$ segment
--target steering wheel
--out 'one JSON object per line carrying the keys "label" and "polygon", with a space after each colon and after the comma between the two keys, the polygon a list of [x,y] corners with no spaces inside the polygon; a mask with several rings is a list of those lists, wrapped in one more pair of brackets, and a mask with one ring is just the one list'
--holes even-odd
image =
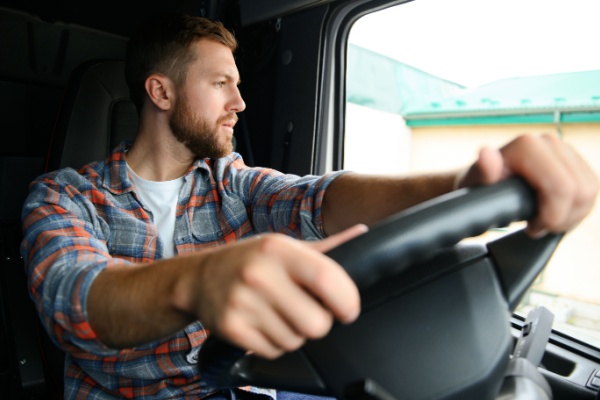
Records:
{"label": "steering wheel", "polygon": [[[514,221],[528,220],[536,213],[536,198],[530,187],[521,178],[511,178],[496,184],[460,189],[403,211],[383,221],[368,232],[325,253],[342,265],[358,287],[363,298],[363,311],[357,322],[347,326],[336,325],[325,339],[308,343],[300,350],[273,361],[263,360],[210,336],[198,355],[201,375],[211,385],[235,387],[248,384],[349,398],[370,394],[371,398],[419,397],[454,394],[458,398],[488,398],[495,391],[505,369],[512,342],[506,319],[507,312],[514,309],[527,289],[542,269],[560,240],[561,235],[549,235],[541,240],[533,240],[521,231],[507,236],[484,247],[455,245],[462,239],[483,234],[491,228],[505,226]],[[424,343],[424,347],[406,367],[397,358],[404,358],[410,349],[397,343],[401,334],[406,343],[414,341],[413,347]],[[389,372],[390,368],[413,378],[405,383],[424,387],[416,391],[396,393],[403,388]],[[444,360],[421,361],[421,353],[426,353],[434,346]],[[452,367],[457,357],[473,371],[467,380],[469,373]],[[432,377],[428,371],[438,371],[439,389],[426,381]],[[438,311],[455,301],[457,309],[438,316]],[[443,342],[444,332],[455,339],[457,343]],[[397,318],[398,313],[410,313],[412,318]],[[386,341],[393,343],[397,351],[388,350]],[[492,343],[493,349],[481,344],[485,341]],[[463,354],[472,354],[472,359],[464,359]],[[464,321],[457,319],[466,314]]]}

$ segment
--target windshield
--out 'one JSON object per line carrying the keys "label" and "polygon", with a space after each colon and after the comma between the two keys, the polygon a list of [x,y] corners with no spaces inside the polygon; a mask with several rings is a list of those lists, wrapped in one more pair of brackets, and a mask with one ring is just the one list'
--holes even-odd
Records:
{"label": "windshield", "polygon": [[[413,173],[461,167],[471,162],[482,145],[499,146],[517,135],[527,132],[555,134],[572,144],[600,175],[600,54],[597,50],[597,17],[600,13],[600,3],[596,0],[509,0],[501,2],[489,0],[417,0],[365,16],[355,23],[349,35],[346,86],[347,97],[344,148],[344,169],[373,173]],[[591,215],[574,231],[569,233],[518,309],[524,316],[533,306],[544,305],[555,314],[554,328],[600,348],[600,292],[597,287],[600,280],[600,249],[595,238],[600,230],[600,210],[597,205]],[[502,234],[515,227],[487,234]]]}

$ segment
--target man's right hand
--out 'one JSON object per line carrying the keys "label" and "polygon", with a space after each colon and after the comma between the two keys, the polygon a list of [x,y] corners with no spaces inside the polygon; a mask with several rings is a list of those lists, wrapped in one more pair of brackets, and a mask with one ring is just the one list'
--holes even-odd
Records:
{"label": "man's right hand", "polygon": [[180,282],[177,288],[180,294],[181,307],[189,310],[213,333],[237,346],[267,358],[275,358],[286,352],[296,350],[308,339],[320,338],[328,333],[335,319],[343,323],[353,322],[360,314],[360,300],[357,288],[342,267],[322,253],[366,231],[366,226],[358,225],[318,242],[303,242],[278,234],[267,234],[213,250],[200,260],[200,265],[195,268],[195,275]]}

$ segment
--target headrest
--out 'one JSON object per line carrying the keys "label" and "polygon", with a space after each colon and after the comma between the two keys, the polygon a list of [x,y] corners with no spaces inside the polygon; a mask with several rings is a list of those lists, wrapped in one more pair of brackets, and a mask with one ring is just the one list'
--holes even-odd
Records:
{"label": "headrest", "polygon": [[129,90],[125,81],[124,70],[124,61],[116,60],[88,61],[74,70],[69,80],[56,122],[45,170],[50,171],[65,167],[72,167],[77,169],[90,162],[104,160],[114,147],[127,138],[134,138],[138,124],[138,118],[135,106],[129,97]]}

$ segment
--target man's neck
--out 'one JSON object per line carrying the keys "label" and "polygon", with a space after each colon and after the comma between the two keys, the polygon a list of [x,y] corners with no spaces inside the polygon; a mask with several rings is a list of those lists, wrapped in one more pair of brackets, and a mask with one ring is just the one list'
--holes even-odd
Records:
{"label": "man's neck", "polygon": [[139,176],[144,179],[154,181],[166,181],[175,179],[185,175],[196,158],[184,145],[179,142],[168,132],[160,132],[155,129],[146,130],[142,124],[132,145],[125,155],[129,167]]}

